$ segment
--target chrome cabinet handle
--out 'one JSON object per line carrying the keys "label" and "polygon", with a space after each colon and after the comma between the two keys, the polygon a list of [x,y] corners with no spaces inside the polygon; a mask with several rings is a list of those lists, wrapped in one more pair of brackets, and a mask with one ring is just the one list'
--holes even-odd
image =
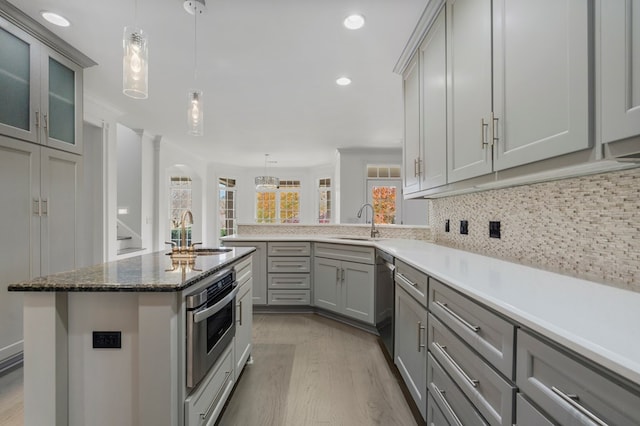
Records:
{"label": "chrome cabinet handle", "polygon": [[[219,397],[221,392],[226,389],[227,386],[222,386],[218,391],[207,409],[205,413],[200,413],[200,416],[202,420],[203,420],[207,419],[210,415],[218,398]],[[231,374],[231,372],[225,372],[225,378],[223,382],[224,383],[226,383],[228,379]]]}
{"label": "chrome cabinet handle", "polygon": [[40,127],[40,113],[41,112],[37,111],[35,113],[35,125],[37,128]]}
{"label": "chrome cabinet handle", "polygon": [[565,393],[559,389],[552,385],[551,390],[557,395],[564,401],[582,414],[587,417],[593,422],[600,426],[608,426],[608,424],[602,420],[579,403],[579,396],[575,395],[570,395]]}
{"label": "chrome cabinet handle", "polygon": [[433,383],[431,385],[435,390],[434,394],[437,396],[444,407],[449,413],[453,418],[457,426],[464,426],[446,399],[445,395],[445,391],[441,390]]}
{"label": "chrome cabinet handle", "polygon": [[237,322],[240,325],[238,326],[242,326],[242,311],[243,313],[242,306],[242,300],[241,300],[238,305],[239,309],[239,318]]}
{"label": "chrome cabinet handle", "polygon": [[497,144],[499,141],[499,137],[495,137],[498,133],[498,127],[497,127],[499,119],[495,117],[493,111],[491,114],[492,126],[491,132],[492,131],[491,145]]}
{"label": "chrome cabinet handle", "polygon": [[479,380],[472,379],[455,361],[448,353],[446,350],[446,346],[441,345],[435,341],[434,344],[440,351],[447,360],[463,377],[469,384],[475,388],[479,385]]}
{"label": "chrome cabinet handle", "polygon": [[345,278],[345,270],[343,269],[341,269],[341,281],[344,282]]}
{"label": "chrome cabinet handle", "polygon": [[418,284],[411,281],[406,277],[402,274],[398,272],[396,272],[395,276],[401,281],[402,281],[407,285],[411,285],[409,286],[416,287],[417,285]]}
{"label": "chrome cabinet handle", "polygon": [[417,163],[418,159],[416,159],[418,158],[414,159],[414,177],[417,177],[418,175],[417,167]]}
{"label": "chrome cabinet handle", "polygon": [[46,129],[47,130],[47,134],[48,136],[48,127],[49,129],[48,122],[48,114],[46,113],[43,114],[44,129]]}
{"label": "chrome cabinet handle", "polygon": [[418,172],[417,176],[419,177],[422,176],[422,161],[419,157],[417,160],[417,168]]}
{"label": "chrome cabinet handle", "polygon": [[426,346],[425,344],[421,344],[421,340],[422,333],[420,332],[426,328],[422,326],[422,322],[418,320],[417,325],[418,326],[417,331],[418,335],[417,336],[417,343],[418,341],[417,349],[420,353],[422,348],[426,348]]}
{"label": "chrome cabinet handle", "polygon": [[33,215],[40,216],[41,216],[41,206],[40,199],[35,199],[34,197],[32,207],[33,205]]}
{"label": "chrome cabinet handle", "polygon": [[483,150],[487,144],[488,145],[489,144],[487,140],[487,134],[489,123],[485,123],[485,121],[483,117],[481,120],[481,146]]}
{"label": "chrome cabinet handle", "polygon": [[447,304],[439,301],[435,301],[435,304],[444,310],[450,315],[463,325],[472,331],[476,333],[480,331],[480,327],[472,324],[467,321],[452,310],[447,306]]}
{"label": "chrome cabinet handle", "polygon": [[45,200],[41,200],[42,207],[41,211],[41,215],[44,216],[48,216],[48,199],[43,199]]}
{"label": "chrome cabinet handle", "polygon": [[340,280],[340,268],[336,268],[336,282],[337,284]]}

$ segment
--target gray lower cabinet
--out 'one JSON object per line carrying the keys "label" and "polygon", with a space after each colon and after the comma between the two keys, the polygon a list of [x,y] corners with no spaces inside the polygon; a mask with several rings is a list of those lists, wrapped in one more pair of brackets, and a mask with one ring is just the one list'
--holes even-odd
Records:
{"label": "gray lower cabinet", "polygon": [[369,324],[375,324],[375,291],[374,280],[375,266],[373,265],[316,257],[314,261],[314,305]]}
{"label": "gray lower cabinet", "polygon": [[511,383],[502,377],[449,329],[442,324],[435,316],[429,315],[428,329],[429,349],[434,358],[441,364],[443,368],[487,421],[492,425],[512,426],[514,417],[513,403],[516,389]]}
{"label": "gray lower cabinet", "polygon": [[536,408],[519,392],[516,397],[516,426],[554,426],[554,423],[550,421],[547,417]]}
{"label": "gray lower cabinet", "polygon": [[256,249],[253,255],[252,270],[252,275],[253,281],[252,292],[253,305],[267,305],[267,243],[260,241],[224,241],[223,244],[226,247],[255,247]]}
{"label": "gray lower cabinet", "polygon": [[394,327],[395,339],[394,352],[395,356],[394,361],[406,385],[422,416],[426,419],[427,399],[427,335],[426,331],[428,318],[426,308],[418,302],[404,290],[396,284],[395,305],[395,322]]}
{"label": "gray lower cabinet", "polygon": [[268,273],[267,286],[267,305],[310,305],[311,299],[311,243],[302,241],[276,241],[267,243],[267,269]]}
{"label": "gray lower cabinet", "polygon": [[637,426],[640,422],[640,389],[628,387],[602,370],[592,367],[581,361],[574,355],[570,355],[525,331],[519,329],[517,337],[516,382],[521,392],[552,418],[554,422],[563,425],[596,425]]}
{"label": "gray lower cabinet", "polygon": [[[432,423],[436,425],[470,426],[479,425],[489,425],[478,412],[460,389],[445,372],[440,364],[429,353],[428,360],[428,370],[427,374],[428,380],[429,404],[427,408],[427,423]],[[434,423],[428,419],[441,416],[444,420],[443,421]]]}

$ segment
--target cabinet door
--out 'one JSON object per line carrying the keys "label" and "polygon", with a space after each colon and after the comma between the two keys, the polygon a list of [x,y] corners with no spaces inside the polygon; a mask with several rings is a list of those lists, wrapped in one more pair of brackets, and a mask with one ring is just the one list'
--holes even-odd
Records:
{"label": "cabinet door", "polygon": [[253,296],[253,305],[267,305],[267,242],[225,241],[222,243],[227,247],[255,247],[256,251],[254,252],[252,260]]}
{"label": "cabinet door", "polygon": [[418,58],[414,57],[405,71],[403,87],[404,95],[404,141],[403,150],[404,192],[408,194],[420,190],[420,183],[418,171],[420,155],[420,102],[419,71]]}
{"label": "cabinet door", "polygon": [[235,346],[235,375],[236,381],[241,372],[251,353],[252,347],[252,317],[253,313],[252,308],[252,279],[249,279],[241,288],[236,301],[236,323]]}
{"label": "cabinet door", "polygon": [[81,68],[53,51],[46,51],[43,55],[41,68],[42,72],[43,131],[43,135],[47,145],[52,147],[82,155],[82,72]]}
{"label": "cabinet door", "polygon": [[602,103],[601,107],[602,119],[602,139],[604,143],[640,135],[640,30],[640,0],[600,2],[601,30],[601,44],[599,65],[601,73],[601,89]]}
{"label": "cabinet door", "polygon": [[401,288],[396,285],[395,308],[395,345],[394,349],[395,357],[394,361],[410,393],[424,418],[426,418],[427,378],[427,355],[426,342],[427,310]]}
{"label": "cabinet door", "polygon": [[483,142],[488,142],[490,119],[492,108],[492,31],[491,0],[447,0],[447,53],[448,115],[448,147],[447,156],[448,170],[448,182],[455,182],[492,172],[492,154],[491,147]]}
{"label": "cabinet door", "polygon": [[374,265],[370,265],[348,262],[343,262],[341,274],[343,278],[342,285],[342,313],[352,318],[371,324],[375,324],[374,301],[375,294],[374,287]]}
{"label": "cabinet door", "polygon": [[314,306],[320,307],[335,312],[340,312],[339,300],[341,295],[341,279],[340,275],[341,269],[341,262],[333,259],[315,258],[314,263],[314,297]]}
{"label": "cabinet door", "polygon": [[0,230],[3,242],[0,247],[0,363],[22,351],[23,327],[23,313],[22,292],[7,292],[7,286],[13,283],[30,279],[40,275],[40,219],[38,215],[38,206],[40,182],[40,148],[35,145],[0,136],[0,210]]}
{"label": "cabinet door", "polygon": [[42,207],[41,252],[41,276],[59,272],[76,269],[78,240],[78,230],[79,200],[81,179],[82,157],[52,149],[42,148],[41,155],[41,189]]}
{"label": "cabinet door", "polygon": [[38,129],[36,125],[36,114],[39,109],[40,94],[39,45],[32,37],[0,18],[0,90],[3,100],[0,104],[0,133],[9,136],[33,142],[38,142]]}
{"label": "cabinet door", "polygon": [[589,2],[582,0],[538,0],[514,1],[499,0],[493,2],[494,62],[494,120],[491,125],[494,147],[494,170],[500,170],[588,148],[593,140],[589,130],[589,107],[591,87],[589,81]]}
{"label": "cabinet door", "polygon": [[446,184],[447,127],[446,80],[446,28],[445,17],[446,9],[443,8],[428,33],[420,49],[420,57],[422,113],[421,112],[423,147],[422,151],[423,165],[420,177],[420,189],[427,189]]}

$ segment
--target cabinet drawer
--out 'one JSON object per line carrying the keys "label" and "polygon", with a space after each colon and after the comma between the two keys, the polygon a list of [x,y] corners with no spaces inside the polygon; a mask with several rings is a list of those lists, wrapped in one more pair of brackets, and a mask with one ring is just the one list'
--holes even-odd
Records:
{"label": "cabinet drawer", "polygon": [[629,389],[617,383],[605,374],[590,367],[556,349],[526,332],[519,330],[518,335],[516,382],[522,392],[533,402],[552,417],[555,422],[562,424],[598,424],[595,418],[600,419],[604,424],[620,426],[637,425],[640,418],[640,392],[636,389]]}
{"label": "cabinet drawer", "polygon": [[268,256],[310,256],[311,252],[311,243],[307,242],[268,242]]}
{"label": "cabinet drawer", "polygon": [[[446,419],[446,423],[433,423],[437,425],[443,424],[456,426],[461,425],[489,425],[477,411],[459,388],[444,371],[437,361],[430,354],[428,358],[428,388],[432,403],[427,406],[428,412],[434,410],[441,411],[442,416]],[[432,416],[428,414],[428,418]]]}
{"label": "cabinet drawer", "polygon": [[234,385],[234,360],[232,354],[232,344],[227,349],[223,354],[220,359],[198,386],[193,393],[186,398],[185,403],[185,426],[213,425],[221,411]]}
{"label": "cabinet drawer", "polygon": [[372,247],[324,243],[316,243],[315,245],[314,256],[319,257],[369,264],[375,264],[375,249]]}
{"label": "cabinet drawer", "polygon": [[268,274],[268,289],[310,289],[310,274]]}
{"label": "cabinet drawer", "polygon": [[310,290],[268,290],[268,305],[310,305]]}
{"label": "cabinet drawer", "polygon": [[252,277],[252,255],[246,259],[234,265],[234,269],[236,274],[236,279],[238,286],[242,286],[249,281]]}
{"label": "cabinet drawer", "polygon": [[429,349],[434,357],[476,407],[483,417],[492,425],[512,426],[513,418],[513,403],[515,388],[484,362],[482,358],[476,354],[430,313],[428,326],[429,334]]}
{"label": "cabinet drawer", "polygon": [[515,378],[513,368],[515,326],[504,319],[434,279],[429,278],[429,310],[486,359],[491,364],[508,378],[513,380]]}
{"label": "cabinet drawer", "polygon": [[516,397],[516,417],[517,415],[516,424],[518,426],[554,426],[554,424],[550,421],[539,411],[525,399],[521,393],[518,393]]}
{"label": "cabinet drawer", "polygon": [[395,282],[410,294],[420,303],[427,308],[427,302],[428,276],[422,272],[397,259],[396,259],[395,264],[396,268],[395,277]]}
{"label": "cabinet drawer", "polygon": [[310,273],[310,257],[268,257],[268,273]]}

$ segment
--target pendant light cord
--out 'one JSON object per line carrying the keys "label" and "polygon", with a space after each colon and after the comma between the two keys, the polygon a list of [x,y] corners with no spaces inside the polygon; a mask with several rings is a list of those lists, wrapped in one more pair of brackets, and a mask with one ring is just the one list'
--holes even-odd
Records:
{"label": "pendant light cord", "polygon": [[198,2],[194,0],[194,84],[197,84],[197,22],[198,6]]}

